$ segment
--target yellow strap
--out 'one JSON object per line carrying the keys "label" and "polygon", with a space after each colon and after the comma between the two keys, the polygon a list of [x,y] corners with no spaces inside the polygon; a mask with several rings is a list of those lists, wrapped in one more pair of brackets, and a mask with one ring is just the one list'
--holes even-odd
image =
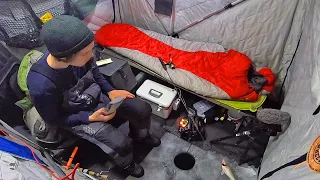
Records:
{"label": "yellow strap", "polygon": [[45,23],[53,18],[53,16],[50,12],[46,12],[40,19],[43,23]]}

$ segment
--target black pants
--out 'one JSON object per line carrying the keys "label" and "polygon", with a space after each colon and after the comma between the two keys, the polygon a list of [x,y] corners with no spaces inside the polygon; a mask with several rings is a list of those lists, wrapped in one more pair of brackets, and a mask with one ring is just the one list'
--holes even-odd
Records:
{"label": "black pants", "polygon": [[132,99],[126,99],[117,110],[116,115],[113,119],[108,122],[97,122],[91,123],[87,125],[81,125],[72,127],[72,131],[81,137],[97,145],[107,154],[114,160],[116,164],[122,167],[129,165],[132,161],[132,156],[133,150],[132,139],[121,132],[117,129],[119,126],[127,121],[129,121],[130,132],[133,138],[144,138],[148,134],[150,126],[151,106],[147,103],[137,98]]}

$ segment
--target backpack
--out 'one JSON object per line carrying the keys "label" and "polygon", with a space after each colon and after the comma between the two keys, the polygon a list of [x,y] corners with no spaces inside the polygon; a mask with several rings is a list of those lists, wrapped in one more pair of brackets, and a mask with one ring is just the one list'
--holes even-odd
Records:
{"label": "backpack", "polygon": [[27,76],[32,66],[33,70],[45,76],[49,79],[59,88],[58,82],[50,75],[46,73],[47,71],[39,66],[34,64],[44,55],[41,51],[33,50],[24,56],[24,57],[19,67],[17,77],[17,81],[19,88],[25,93],[25,97],[17,102],[16,101],[16,105],[22,109],[24,113],[23,118],[26,125],[31,132],[32,136],[36,138],[39,142],[47,144],[55,144],[61,141],[62,136],[58,128],[47,123],[43,120],[38,112],[32,103],[27,85]]}
{"label": "backpack", "polygon": [[43,43],[40,37],[40,30],[42,26],[42,22],[36,15],[29,4],[24,0],[2,0],[0,7],[0,40],[4,41],[8,46],[31,49],[41,46]]}
{"label": "backpack", "polygon": [[20,89],[24,92],[25,96],[25,97],[17,102],[16,103],[17,106],[21,108],[24,112],[29,110],[31,109],[33,105],[30,99],[29,92],[27,85],[27,76],[30,70],[31,66],[39,60],[44,54],[41,52],[36,50],[32,50],[24,56],[19,67],[17,75],[17,82]]}
{"label": "backpack", "polygon": [[40,36],[40,31],[44,22],[46,22],[49,18],[47,18],[49,13],[51,19],[54,16],[65,14],[71,15],[71,7],[69,0],[0,0],[0,40],[5,42],[8,46],[21,48],[32,49],[42,46],[43,42]]}

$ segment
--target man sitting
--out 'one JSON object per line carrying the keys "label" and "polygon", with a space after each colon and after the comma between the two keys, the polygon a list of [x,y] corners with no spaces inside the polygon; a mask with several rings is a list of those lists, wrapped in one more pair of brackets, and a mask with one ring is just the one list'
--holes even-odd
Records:
{"label": "man sitting", "polygon": [[[48,51],[41,59],[32,66],[27,78],[28,87],[31,99],[36,109],[45,122],[63,128],[68,129],[97,145],[102,149],[110,148],[116,152],[110,156],[117,165],[125,169],[133,176],[138,177],[143,176],[144,172],[143,168],[139,165],[133,162],[133,150],[132,141],[155,147],[160,145],[160,140],[149,132],[151,109],[149,104],[137,98],[132,94],[123,90],[115,90],[105,79],[93,61],[94,34],[78,19],[71,16],[61,15],[45,23],[42,29],[41,34]],[[104,108],[109,101],[119,97],[127,97],[114,114],[107,115]],[[117,127],[128,120],[129,121],[130,131],[130,138],[120,132]]]}

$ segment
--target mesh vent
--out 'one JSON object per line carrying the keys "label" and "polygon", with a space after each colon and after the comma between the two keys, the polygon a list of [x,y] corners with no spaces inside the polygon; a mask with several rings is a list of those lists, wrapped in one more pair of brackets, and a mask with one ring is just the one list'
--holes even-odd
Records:
{"label": "mesh vent", "polygon": [[[1,2],[0,9],[0,25],[5,32],[9,37],[10,38],[16,36],[20,34],[27,34],[31,31],[35,31],[36,27],[37,27],[36,24],[33,19],[31,14],[25,6],[21,1],[13,0],[9,1],[5,0]],[[2,33],[4,36],[3,32]]]}
{"label": "mesh vent", "polygon": [[68,11],[67,1],[65,0],[26,0],[31,6],[33,10],[36,14],[39,17],[43,16],[46,12],[49,12],[55,16],[63,14],[66,14]]}

